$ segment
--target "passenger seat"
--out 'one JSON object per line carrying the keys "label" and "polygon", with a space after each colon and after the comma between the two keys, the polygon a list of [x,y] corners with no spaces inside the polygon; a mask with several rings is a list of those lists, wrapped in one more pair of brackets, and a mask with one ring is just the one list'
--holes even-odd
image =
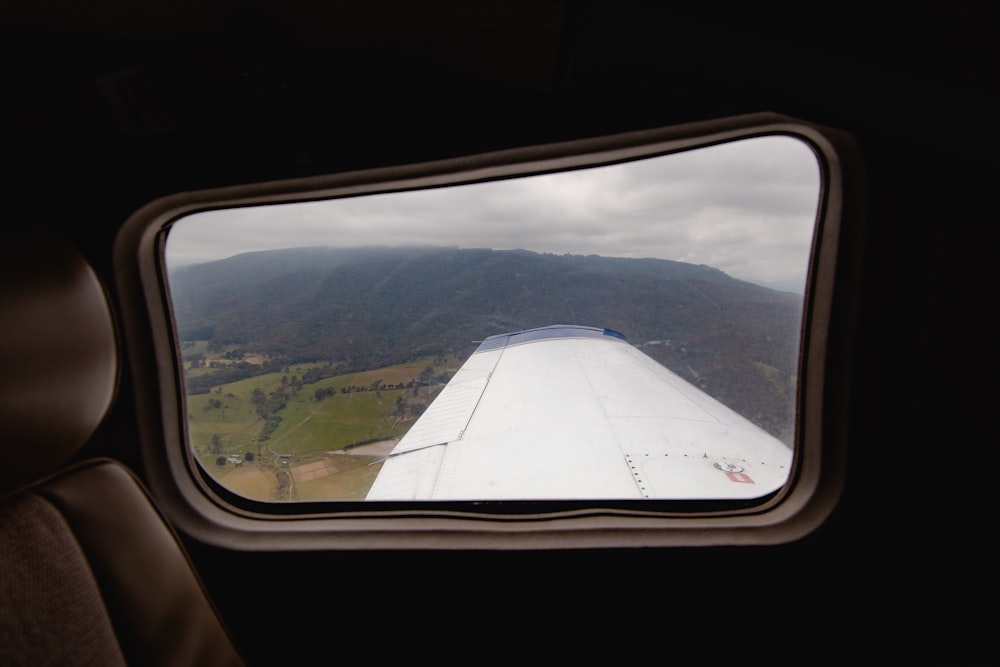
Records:
{"label": "passenger seat", "polygon": [[0,665],[116,665],[223,666],[243,663],[174,530],[137,477],[123,463],[107,458],[71,461],[96,432],[113,401],[118,381],[118,349],[112,317],[102,284],[81,254],[63,239],[39,234],[28,239],[6,241],[0,253]]}

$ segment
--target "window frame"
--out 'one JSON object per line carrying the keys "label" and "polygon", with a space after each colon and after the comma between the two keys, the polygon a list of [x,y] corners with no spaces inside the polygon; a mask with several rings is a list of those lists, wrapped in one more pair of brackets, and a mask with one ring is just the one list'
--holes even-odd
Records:
{"label": "window frame", "polygon": [[[207,544],[247,550],[374,549],[540,549],[739,545],[789,543],[815,530],[833,510],[842,492],[846,458],[846,421],[860,255],[864,225],[864,167],[857,145],[848,133],[776,114],[762,113],[406,165],[173,194],[151,202],[127,218],[115,242],[115,268],[138,417],[142,472],[151,490],[180,531]],[[804,300],[793,468],[784,487],[760,502],[719,504],[676,501],[493,503],[267,503],[268,511],[226,491],[200,470],[184,437],[186,406],[179,342],[174,332],[164,255],[166,233],[173,221],[196,212],[224,207],[299,202],[470,183],[613,163],[642,157],[675,153],[737,140],[776,134],[797,138],[812,147],[818,161],[821,179],[817,216]]]}

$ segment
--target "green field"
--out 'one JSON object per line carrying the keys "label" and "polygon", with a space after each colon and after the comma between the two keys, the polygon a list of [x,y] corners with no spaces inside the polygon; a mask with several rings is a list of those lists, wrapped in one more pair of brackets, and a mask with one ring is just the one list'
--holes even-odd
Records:
{"label": "green field", "polygon": [[[326,378],[306,384],[298,381],[309,368],[327,365],[323,362],[294,365],[282,373],[270,373],[213,387],[211,392],[187,397],[189,443],[196,458],[208,473],[232,491],[257,500],[314,500],[363,498],[378,471],[379,456],[365,454],[351,455],[367,443],[394,441],[401,438],[442,387],[439,380],[454,373],[460,363],[456,358],[425,358],[404,364]],[[185,374],[210,374],[216,369],[199,367],[185,370]],[[430,369],[435,382],[428,386],[426,369]]]}

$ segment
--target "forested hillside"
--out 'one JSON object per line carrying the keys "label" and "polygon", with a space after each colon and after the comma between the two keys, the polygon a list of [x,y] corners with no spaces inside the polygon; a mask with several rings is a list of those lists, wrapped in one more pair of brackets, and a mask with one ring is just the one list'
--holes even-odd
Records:
{"label": "forested hillside", "polygon": [[[273,366],[306,361],[326,361],[355,370],[381,367],[432,354],[470,354],[478,341],[497,333],[561,323],[617,329],[647,354],[786,441],[791,430],[802,297],[736,280],[714,268],[664,260],[540,254],[526,250],[412,248],[304,248],[257,252],[173,270],[170,283],[181,341],[207,340],[209,350],[261,355]],[[226,370],[233,376],[258,372],[258,367],[246,364]],[[207,391],[207,387],[188,383],[190,392]]]}

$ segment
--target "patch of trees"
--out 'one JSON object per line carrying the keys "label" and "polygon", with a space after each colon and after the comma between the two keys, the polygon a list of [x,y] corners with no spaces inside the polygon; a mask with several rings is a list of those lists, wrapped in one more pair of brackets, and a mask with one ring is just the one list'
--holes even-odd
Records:
{"label": "patch of trees", "polygon": [[310,368],[303,373],[301,380],[301,384],[310,384],[326,378],[332,377],[344,373],[344,370],[335,367],[331,364],[327,364],[326,366]]}
{"label": "patch of trees", "polygon": [[278,427],[283,419],[277,413],[287,405],[287,399],[284,386],[269,395],[259,388],[254,389],[251,396],[251,402],[255,405],[258,416],[266,422],[258,438],[258,443],[266,442]]}
{"label": "patch of trees", "polygon": [[261,443],[266,442],[277,428],[282,420],[281,416],[274,414],[266,416],[265,420],[265,424],[258,438],[258,442]]}
{"label": "patch of trees", "polygon": [[334,396],[336,393],[336,389],[329,387],[317,389],[314,393],[314,399],[317,401],[321,401],[325,399]]}
{"label": "patch of trees", "polygon": [[230,383],[268,373],[275,372],[281,369],[281,364],[274,362],[263,365],[257,365],[246,362],[241,362],[232,365],[220,367],[210,374],[193,377],[185,377],[185,383],[187,395],[196,395],[209,393],[216,386]]}

